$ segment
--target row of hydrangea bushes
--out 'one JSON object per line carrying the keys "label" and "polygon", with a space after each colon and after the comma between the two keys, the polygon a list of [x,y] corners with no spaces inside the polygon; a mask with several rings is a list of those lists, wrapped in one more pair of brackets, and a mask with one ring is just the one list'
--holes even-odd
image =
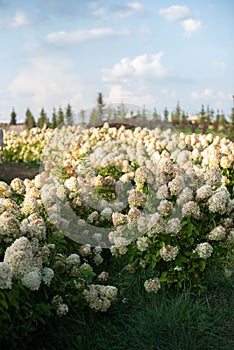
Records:
{"label": "row of hydrangea bushes", "polygon": [[[224,269],[223,260],[233,250],[234,242],[234,171],[234,142],[209,135],[194,135],[177,134],[170,130],[140,128],[130,129],[110,127],[105,123],[103,127],[87,129],[79,126],[64,127],[53,131],[49,130],[25,132],[18,136],[9,134],[5,140],[5,152],[11,153],[14,147],[19,150],[23,142],[26,146],[15,153],[15,158],[7,158],[16,161],[27,160],[41,162],[41,172],[32,180],[15,178],[10,184],[0,181],[0,305],[1,319],[9,325],[16,319],[29,315],[26,323],[30,330],[47,317],[60,317],[67,314],[70,308],[88,308],[103,312],[107,311],[113,302],[122,296],[114,282],[113,275],[110,284],[108,267],[116,260],[121,263],[121,270],[129,274],[141,275],[146,292],[158,292],[160,288],[179,289],[191,284],[194,288],[202,288],[207,274],[215,267],[220,270]],[[33,158],[23,156],[24,151]],[[16,326],[21,327],[20,321]]]}

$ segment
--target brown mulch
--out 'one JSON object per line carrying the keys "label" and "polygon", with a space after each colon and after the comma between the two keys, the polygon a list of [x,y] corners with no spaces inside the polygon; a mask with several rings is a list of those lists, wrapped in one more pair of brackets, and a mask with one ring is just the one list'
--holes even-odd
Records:
{"label": "brown mulch", "polygon": [[0,164],[0,181],[3,181],[9,184],[16,177],[24,180],[25,178],[32,179],[39,173],[39,165],[30,164],[24,163],[19,163],[9,162],[11,163],[6,163]]}

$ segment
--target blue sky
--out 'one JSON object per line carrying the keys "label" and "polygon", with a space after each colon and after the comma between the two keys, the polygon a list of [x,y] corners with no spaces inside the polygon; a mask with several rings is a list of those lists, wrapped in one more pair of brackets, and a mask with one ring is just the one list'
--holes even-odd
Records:
{"label": "blue sky", "polygon": [[28,1],[0,0],[0,121],[8,121],[12,108],[16,110],[18,121],[24,120],[26,107],[30,108],[36,119],[42,106],[50,117],[53,107],[65,107],[69,101],[75,113],[95,105],[98,92],[102,92],[105,103],[117,103],[134,104],[157,110],[162,113],[166,106],[171,112],[179,100],[183,110],[191,115],[197,113],[203,104],[219,110],[229,115],[233,106],[234,80],[233,60],[234,56],[234,27],[232,19],[234,11],[234,0],[210,0],[182,1],[152,0],[140,1],[104,0],[93,1],[87,0],[32,0]]}

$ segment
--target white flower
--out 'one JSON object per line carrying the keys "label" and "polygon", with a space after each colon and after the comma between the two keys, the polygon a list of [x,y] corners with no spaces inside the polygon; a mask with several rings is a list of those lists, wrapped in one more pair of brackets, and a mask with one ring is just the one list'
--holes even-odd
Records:
{"label": "white flower", "polygon": [[90,244],[84,244],[86,245],[82,245],[80,249],[80,254],[83,256],[87,256],[91,254],[91,248]]}
{"label": "white flower", "polygon": [[70,254],[66,259],[66,263],[70,266],[79,266],[81,262],[80,256],[78,254],[72,253],[74,254]]}
{"label": "white flower", "polygon": [[67,195],[68,191],[66,186],[62,185],[59,185],[56,190],[56,194],[59,200],[64,201],[67,199]]}
{"label": "white flower", "polygon": [[225,228],[220,225],[216,227],[207,235],[207,238],[211,240],[218,241],[223,240],[226,236],[226,232]]}
{"label": "white flower", "polygon": [[148,229],[147,233],[148,237],[153,237],[160,233],[165,231],[166,222],[162,216],[158,213],[156,213],[151,215],[150,220],[148,224]]}
{"label": "white flower", "polygon": [[181,207],[188,202],[193,200],[194,198],[193,194],[193,190],[187,187],[185,187],[179,195],[176,202],[180,207],[181,205]]}
{"label": "white flower", "polygon": [[216,187],[220,185],[221,183],[222,176],[221,169],[220,170],[219,166],[212,166],[205,174],[205,179],[206,183],[212,186],[216,186]]}
{"label": "white flower", "polygon": [[196,196],[196,200],[200,201],[209,199],[212,195],[213,193],[211,185],[203,185],[203,186],[197,189]]}
{"label": "white flower", "polygon": [[182,176],[176,176],[173,180],[168,183],[168,185],[171,195],[177,195],[182,191],[185,186],[184,180]]}
{"label": "white flower", "polygon": [[199,256],[199,257],[203,259],[207,259],[207,258],[211,257],[211,256],[213,252],[213,247],[207,242],[202,243],[198,244],[195,250],[195,251]]}
{"label": "white flower", "polygon": [[26,195],[24,199],[24,201],[22,205],[21,212],[24,215],[28,215],[32,214],[36,212],[38,212],[38,204],[35,196],[30,195]]}
{"label": "white flower", "polygon": [[188,201],[190,202],[185,203],[182,208],[182,217],[192,217],[196,219],[199,219],[200,217],[200,209],[197,203],[193,201]]}
{"label": "white flower", "polygon": [[172,203],[165,199],[165,200],[160,201],[159,205],[157,209],[160,215],[164,216],[165,217],[172,213],[173,207]]}
{"label": "white flower", "polygon": [[157,199],[165,199],[169,198],[169,193],[167,184],[163,184],[165,185],[161,185],[158,189],[157,193],[156,194]]}
{"label": "white flower", "polygon": [[36,188],[41,189],[43,186],[45,182],[45,181],[44,177],[40,174],[39,174],[35,176],[34,180],[34,184]]}
{"label": "white flower", "polygon": [[117,288],[113,286],[109,286],[90,284],[87,289],[84,290],[83,293],[85,299],[89,304],[90,308],[96,310],[94,311],[99,311],[103,312],[107,311],[113,301],[115,301],[118,292]]}
{"label": "white flower", "polygon": [[6,183],[2,181],[0,181],[0,196],[1,194],[6,197],[10,197],[12,193],[10,186]]}
{"label": "white flower", "polygon": [[149,246],[148,243],[148,238],[146,237],[139,237],[137,240],[137,246],[140,251],[144,251],[147,250],[148,246]]}
{"label": "white flower", "polygon": [[4,257],[4,262],[8,264],[13,270],[14,276],[21,276],[25,274],[31,267],[33,256],[32,247],[29,241],[26,237],[21,237],[18,239],[16,239],[12,245],[6,249]]}
{"label": "white flower", "polygon": [[49,268],[50,267],[45,267],[44,269],[43,267],[42,274],[42,281],[48,286],[50,286],[50,284],[54,276],[54,272],[53,269]]}
{"label": "white flower", "polygon": [[179,219],[177,218],[173,218],[169,220],[166,224],[165,232],[168,234],[172,234],[170,235],[175,236],[180,233],[181,227],[182,227]]}
{"label": "white flower", "polygon": [[106,220],[111,220],[112,216],[112,212],[113,213],[111,208],[107,207],[103,209],[100,214],[103,219]]}
{"label": "white flower", "polygon": [[40,240],[45,240],[46,238],[46,226],[43,218],[36,213],[32,214],[27,218],[25,219],[21,222],[20,228],[21,232],[25,235],[30,233],[31,237],[35,237]]}
{"label": "white flower", "polygon": [[10,186],[11,188],[16,194],[20,194],[21,195],[25,193],[26,189],[25,185],[24,184],[23,180],[19,179],[20,178],[15,178],[11,181]]}
{"label": "white flower", "polygon": [[178,248],[170,245],[167,245],[163,247],[160,250],[160,255],[164,261],[169,262],[167,261],[175,260],[176,256],[177,256],[179,251]]}
{"label": "white flower", "polygon": [[11,289],[12,285],[13,270],[8,264],[4,262],[0,262],[0,289]]}
{"label": "white flower", "polygon": [[230,196],[228,192],[229,191],[224,190],[224,188],[222,188],[218,190],[209,198],[208,203],[209,211],[212,213],[217,213],[224,214],[226,210],[228,205],[228,201]]}
{"label": "white flower", "polygon": [[38,290],[40,288],[41,282],[41,274],[40,274],[36,271],[33,271],[26,273],[21,280],[23,285],[29,289],[33,291]]}
{"label": "white flower", "polygon": [[116,212],[112,214],[112,218],[113,224],[116,228],[118,226],[125,225],[127,222],[127,215],[121,214],[123,213]]}
{"label": "white flower", "polygon": [[130,208],[135,207],[141,207],[145,203],[147,196],[143,193],[140,191],[136,189],[129,190],[128,201]]}
{"label": "white flower", "polygon": [[72,176],[72,177],[69,178],[65,180],[64,184],[67,189],[72,192],[76,192],[74,193],[78,192],[78,185],[77,178]]}
{"label": "white flower", "polygon": [[151,278],[147,280],[144,283],[144,287],[147,293],[157,293],[161,286],[160,285],[160,280],[157,278]]}
{"label": "white flower", "polygon": [[62,316],[66,315],[69,311],[69,309],[67,305],[68,304],[63,303],[59,303],[57,306],[56,312],[58,316]]}

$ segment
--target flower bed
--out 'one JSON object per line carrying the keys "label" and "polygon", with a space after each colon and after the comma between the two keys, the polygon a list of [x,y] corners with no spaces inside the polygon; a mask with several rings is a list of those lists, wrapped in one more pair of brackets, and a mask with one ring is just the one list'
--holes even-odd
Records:
{"label": "flower bed", "polygon": [[[41,173],[32,180],[15,178],[9,185],[0,181],[0,311],[6,321],[11,323],[13,315],[23,312],[30,312],[30,320],[41,322],[44,316],[66,315],[72,307],[84,308],[88,306],[95,311],[107,311],[113,302],[121,297],[115,285],[108,282],[109,273],[108,268],[115,260],[120,261],[123,270],[130,274],[135,273],[141,275],[146,292],[157,292],[163,288],[179,289],[189,284],[196,288],[203,288],[205,275],[215,267],[223,269],[222,259],[234,248],[234,190],[234,142],[210,135],[187,135],[174,133],[170,130],[139,128],[131,129],[110,127],[105,123],[102,127],[86,129],[77,125],[54,130],[37,130],[19,135],[8,135],[5,141],[5,154],[10,159],[13,147],[16,151],[11,159],[18,161],[27,160],[41,162]],[[40,305],[40,312],[31,304]]]}

